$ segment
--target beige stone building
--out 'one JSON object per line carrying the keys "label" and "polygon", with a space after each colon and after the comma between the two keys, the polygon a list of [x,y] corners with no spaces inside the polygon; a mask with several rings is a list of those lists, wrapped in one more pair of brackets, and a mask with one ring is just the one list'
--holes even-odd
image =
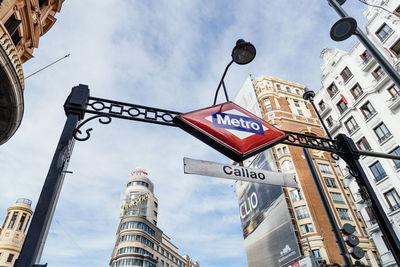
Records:
{"label": "beige stone building", "polygon": [[[301,147],[280,144],[273,147],[274,155],[278,169],[282,172],[295,173],[300,188],[284,188],[289,210],[301,251],[304,256],[310,255],[316,258],[321,258],[330,263],[344,263],[333,234],[317,190],[304,157]],[[304,86],[300,84],[281,80],[273,77],[261,76],[252,81],[254,89],[264,120],[283,130],[324,137],[324,133],[317,117],[310,103],[303,99]],[[361,261],[372,266],[382,266],[379,254],[373,242],[368,236],[365,223],[355,205],[350,191],[344,184],[341,169],[328,153],[316,150],[309,150],[333,212],[339,227],[348,222],[356,227],[356,234],[360,240],[360,247],[366,252],[366,256]]]}
{"label": "beige stone building", "polygon": [[6,142],[15,132],[18,128],[22,119],[24,103],[23,99],[24,83],[24,76],[22,66],[23,63],[32,58],[34,49],[38,47],[40,37],[46,33],[54,24],[56,20],[55,14],[60,11],[62,4],[65,0],[1,0],[0,3],[0,144]]}
{"label": "beige stone building", "polygon": [[158,200],[154,195],[154,186],[148,177],[148,173],[143,170],[134,170],[127,182],[125,191],[123,194],[122,204],[120,212],[121,220],[117,231],[115,244],[110,261],[110,267],[125,266],[166,267],[199,267],[198,263],[192,261],[188,255],[181,256],[177,247],[172,243],[170,238],[157,227],[158,215]]}
{"label": "beige stone building", "polygon": [[13,266],[20,253],[23,243],[25,239],[25,233],[30,219],[32,215],[31,205],[31,201],[27,199],[18,199],[15,204],[7,209],[7,213],[5,218],[1,226],[0,231],[0,267]]}

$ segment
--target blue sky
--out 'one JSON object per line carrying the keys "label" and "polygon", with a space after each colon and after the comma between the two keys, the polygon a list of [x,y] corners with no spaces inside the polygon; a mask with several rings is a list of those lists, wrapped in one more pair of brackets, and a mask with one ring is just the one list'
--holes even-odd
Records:
{"label": "blue sky", "polygon": [[[236,40],[242,38],[253,43],[258,51],[254,61],[244,66],[232,65],[225,79],[229,94],[232,99],[248,74],[273,76],[307,85],[315,91],[320,87],[320,52],[327,47],[351,48],[355,41],[354,37],[342,43],[336,43],[329,39],[329,29],[339,17],[323,0],[298,1],[283,0],[215,1],[124,1],[66,0],[52,29],[40,39],[39,48],[34,51],[34,57],[24,65],[25,76],[70,52],[70,57],[26,80],[24,118],[18,131],[12,139],[0,148],[1,191],[0,198],[0,218],[3,219],[7,208],[19,197],[30,198],[35,206],[66,117],[62,106],[72,87],[81,83],[89,85],[92,96],[185,112],[212,105],[215,90],[227,63]],[[236,196],[232,182],[214,178],[184,175],[182,157],[187,157],[220,162],[230,162],[226,158],[179,129],[128,121],[114,120],[107,126],[92,121],[89,126],[94,128],[90,140],[76,143],[69,168],[73,173],[66,177],[41,261],[53,267],[76,266],[108,266],[118,225],[122,191],[132,169],[139,167],[147,169],[155,186],[155,193],[159,200],[159,226],[180,249],[181,254],[188,254],[203,267],[220,266],[238,267],[247,265]],[[350,0],[343,6],[362,23],[362,10],[366,8],[358,1]]]}

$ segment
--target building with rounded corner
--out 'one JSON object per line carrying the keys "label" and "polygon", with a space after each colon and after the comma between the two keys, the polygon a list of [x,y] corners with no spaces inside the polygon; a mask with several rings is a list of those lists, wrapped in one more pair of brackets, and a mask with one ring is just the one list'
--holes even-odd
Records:
{"label": "building with rounded corner", "polygon": [[25,233],[30,219],[33,213],[31,207],[32,202],[29,199],[21,198],[16,201],[15,204],[7,209],[7,213],[5,218],[1,226],[0,231],[0,266],[5,267],[14,265],[15,261],[18,257],[25,239]]}
{"label": "building with rounded corner", "polygon": [[56,20],[55,16],[60,10],[64,0],[2,0],[0,3],[0,145],[6,142],[17,130],[21,122],[24,110],[24,101],[23,97],[24,87],[24,76],[22,64],[33,57],[33,50],[38,47],[40,37],[46,33],[54,24]]}
{"label": "building with rounded corner", "polygon": [[111,267],[124,266],[164,267],[199,267],[198,263],[192,261],[188,255],[180,256],[178,248],[172,243],[170,238],[162,230],[157,227],[158,215],[158,200],[154,194],[154,186],[145,170],[138,169],[132,172],[126,184],[125,190],[123,194],[120,212],[120,221],[116,235],[116,241],[109,264]]}

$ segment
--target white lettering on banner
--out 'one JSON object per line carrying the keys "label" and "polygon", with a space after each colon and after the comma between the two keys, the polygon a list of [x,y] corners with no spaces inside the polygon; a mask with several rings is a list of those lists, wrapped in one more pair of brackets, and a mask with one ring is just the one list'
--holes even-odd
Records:
{"label": "white lettering on banner", "polygon": [[253,210],[257,207],[258,203],[257,195],[254,191],[250,196],[251,197],[247,197],[247,200],[240,205],[240,215],[243,220],[252,210]]}

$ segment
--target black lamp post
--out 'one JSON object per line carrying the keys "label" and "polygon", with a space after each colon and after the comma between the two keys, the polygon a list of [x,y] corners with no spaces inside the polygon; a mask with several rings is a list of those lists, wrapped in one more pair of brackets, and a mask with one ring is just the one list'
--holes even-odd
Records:
{"label": "black lamp post", "polygon": [[335,10],[342,18],[335,23],[331,29],[330,34],[331,38],[336,41],[342,41],[348,38],[353,34],[357,36],[359,40],[365,47],[371,55],[378,63],[387,74],[392,80],[399,89],[400,87],[400,75],[379,51],[357,25],[356,20],[348,15],[341,6],[347,0],[328,0],[329,5],[333,7]]}
{"label": "black lamp post", "polygon": [[224,91],[227,102],[229,99],[224,82],[224,78],[227,72],[227,71],[232,64],[234,62],[240,65],[244,65],[249,63],[255,58],[256,54],[256,50],[254,46],[249,42],[244,41],[243,39],[239,39],[238,41],[237,39],[236,46],[233,48],[232,53],[232,59],[228,64],[226,67],[218,86],[216,91],[214,100],[213,105],[215,105],[217,100],[218,93],[221,86],[222,84]]}

